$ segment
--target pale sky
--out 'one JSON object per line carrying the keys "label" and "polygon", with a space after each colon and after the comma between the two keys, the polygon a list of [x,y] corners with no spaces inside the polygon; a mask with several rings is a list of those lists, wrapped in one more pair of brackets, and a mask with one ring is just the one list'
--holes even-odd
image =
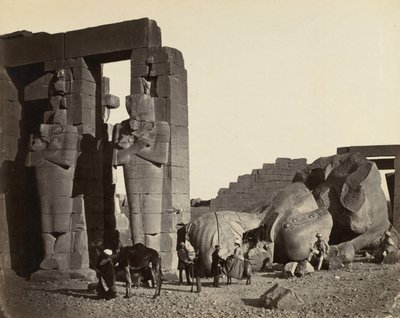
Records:
{"label": "pale sky", "polygon": [[[189,104],[190,172],[191,197],[214,198],[219,188],[225,187],[239,175],[248,173],[268,162],[274,162],[276,157],[307,158],[310,162],[321,156],[333,155],[339,146],[358,145],[393,144],[400,142],[400,1],[370,0],[301,0],[237,1],[233,0],[215,1],[150,1],[120,0],[107,1],[61,0],[0,0],[0,34],[21,30],[55,33],[146,17],[155,20],[161,28],[163,45],[179,49],[183,53],[188,74]],[[129,62],[105,66],[105,74],[111,78],[111,93],[120,97],[122,104],[121,109],[113,114],[112,121],[116,122],[127,118],[124,106],[125,96],[129,94]]]}

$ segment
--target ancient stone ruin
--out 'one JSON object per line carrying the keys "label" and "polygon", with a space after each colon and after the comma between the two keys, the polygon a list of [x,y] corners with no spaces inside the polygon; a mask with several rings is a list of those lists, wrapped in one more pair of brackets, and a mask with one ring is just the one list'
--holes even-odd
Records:
{"label": "ancient stone ruin", "polygon": [[[358,151],[339,151],[342,153],[328,157],[322,157],[298,170],[291,183],[270,194],[268,186],[264,188],[266,198],[263,198],[240,213],[233,211],[218,211],[205,213],[194,220],[185,227],[194,247],[200,249],[205,257],[203,262],[206,269],[210,269],[212,246],[217,244],[221,246],[221,254],[223,258],[231,253],[234,240],[238,239],[243,241],[243,250],[257,267],[265,261],[257,255],[261,244],[264,258],[283,264],[288,263],[294,276],[297,263],[306,260],[318,232],[332,245],[327,258],[329,269],[344,266],[353,261],[356,252],[364,249],[371,250],[377,246],[384,231],[390,231],[396,244],[399,240],[398,232],[391,222],[386,199],[382,189],[379,168],[383,166],[377,159],[369,160]],[[394,222],[398,217],[395,209],[393,217]],[[392,164],[395,159],[390,159]]]}
{"label": "ancient stone ruin", "polygon": [[[89,270],[89,247],[93,242],[103,241],[106,248],[114,249],[119,236],[126,243],[142,242],[160,252],[164,271],[176,270],[176,236],[177,224],[190,221],[188,138],[188,117],[186,72],[182,55],[178,50],[162,46],[160,29],[154,20],[143,19],[55,34],[22,31],[0,36],[0,112],[2,127],[0,131],[1,154],[0,219],[1,228],[0,253],[0,266],[2,270],[11,268],[20,273],[29,273],[39,270],[40,275],[59,275],[67,277],[92,275]],[[108,123],[109,113],[119,106],[119,98],[110,93],[110,80],[102,75],[102,64],[130,59],[131,67],[130,95],[126,97],[126,120],[114,126]],[[121,212],[116,191],[116,166],[123,166],[129,210],[128,220]],[[129,232],[118,230],[127,224],[129,218]]]}

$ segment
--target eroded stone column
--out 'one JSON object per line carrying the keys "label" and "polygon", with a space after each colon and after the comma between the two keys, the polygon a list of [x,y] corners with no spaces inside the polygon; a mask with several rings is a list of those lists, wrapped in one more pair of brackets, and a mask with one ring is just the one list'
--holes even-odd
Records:
{"label": "eroded stone column", "polygon": [[[133,50],[131,60],[131,95],[127,97],[127,105],[129,109],[131,120],[121,124],[120,135],[125,135],[125,142],[122,138],[115,140],[116,152],[120,157],[116,163],[124,165],[124,175],[128,199],[132,237],[134,242],[142,242],[147,246],[156,249],[161,254],[163,270],[167,272],[175,271],[177,266],[176,246],[177,242],[177,224],[190,222],[189,175],[188,124],[187,91],[186,72],[181,52],[171,48],[163,47],[161,48],[146,48]],[[124,148],[130,150],[129,160],[122,162],[124,142],[131,145]],[[135,120],[140,123],[140,128],[135,128]],[[136,110],[137,114],[132,117],[132,110]]]}
{"label": "eroded stone column", "polygon": [[[80,124],[81,110],[73,107],[73,102],[68,105],[66,96],[71,95],[79,84],[74,83],[71,69],[58,67],[54,70],[47,72],[40,78],[25,88],[25,100],[45,104],[47,100],[49,110],[44,112],[43,122],[40,126],[38,133],[32,135],[26,161],[27,167],[35,167],[36,182],[40,206],[41,226],[44,254],[43,259],[40,263],[40,270],[32,275],[32,279],[46,279],[50,277],[62,278],[77,277],[94,278],[94,271],[89,270],[88,243],[86,222],[83,196],[74,194],[75,172],[80,151],[81,137],[74,123]],[[65,65],[64,61],[57,61],[58,65]],[[48,98],[42,101],[47,91]]]}

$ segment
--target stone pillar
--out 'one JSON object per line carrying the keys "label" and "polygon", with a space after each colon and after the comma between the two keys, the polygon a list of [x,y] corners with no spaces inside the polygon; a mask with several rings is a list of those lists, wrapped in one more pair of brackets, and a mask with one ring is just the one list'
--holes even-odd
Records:
{"label": "stone pillar", "polygon": [[[170,48],[162,48],[149,48],[133,50],[131,60],[131,95],[127,97],[127,106],[131,114],[136,112],[135,116],[144,124],[153,122],[153,129],[148,130],[144,133],[137,133],[137,141],[146,135],[150,142],[143,146],[138,145],[135,155],[130,156],[129,163],[124,163],[124,173],[130,216],[130,223],[133,243],[141,242],[159,252],[162,258],[163,270],[170,272],[176,270],[177,264],[176,248],[177,240],[177,223],[190,221],[189,176],[187,88],[186,75],[182,54],[177,50]],[[122,148],[122,138],[114,141]],[[132,141],[136,139],[132,135]],[[125,122],[128,128],[129,123]]]}
{"label": "stone pillar", "polygon": [[43,112],[43,122],[40,126],[40,130],[31,136],[31,141],[25,165],[35,167],[36,179],[40,208],[42,234],[44,257],[40,264],[41,270],[33,274],[31,278],[38,280],[53,278],[58,279],[73,277],[84,277],[92,280],[96,274],[89,268],[88,243],[84,197],[85,193],[80,193],[76,186],[77,165],[84,135],[94,134],[92,123],[95,118],[95,103],[83,102],[83,100],[90,101],[90,97],[86,96],[85,92],[91,93],[94,99],[96,88],[96,84],[81,78],[86,75],[83,58],[74,60],[57,60],[44,64],[44,74],[39,78],[25,87],[25,101],[34,101],[50,110]]}
{"label": "stone pillar", "polygon": [[5,68],[0,65],[0,272],[12,268],[18,272],[22,269],[26,269],[27,264],[25,262],[28,257],[27,249],[32,248],[32,246],[27,247],[26,238],[29,231],[27,219],[23,217],[24,213],[23,202],[21,196],[24,190],[24,171],[18,166],[17,159],[20,142],[20,123],[22,112],[22,107],[19,101],[18,90]]}

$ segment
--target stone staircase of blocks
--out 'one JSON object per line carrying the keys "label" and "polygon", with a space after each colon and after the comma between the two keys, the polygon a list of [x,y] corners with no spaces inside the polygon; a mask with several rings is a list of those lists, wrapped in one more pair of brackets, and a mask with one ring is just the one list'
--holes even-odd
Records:
{"label": "stone staircase of blocks", "polygon": [[227,210],[232,211],[241,211],[249,206],[262,200],[270,198],[272,194],[290,183],[297,171],[303,168],[308,164],[305,158],[294,159],[284,158],[277,158],[275,163],[264,163],[261,169],[253,169],[251,173],[239,176],[236,182],[231,182],[228,188],[221,188],[218,193],[217,197],[211,200],[210,212]]}

